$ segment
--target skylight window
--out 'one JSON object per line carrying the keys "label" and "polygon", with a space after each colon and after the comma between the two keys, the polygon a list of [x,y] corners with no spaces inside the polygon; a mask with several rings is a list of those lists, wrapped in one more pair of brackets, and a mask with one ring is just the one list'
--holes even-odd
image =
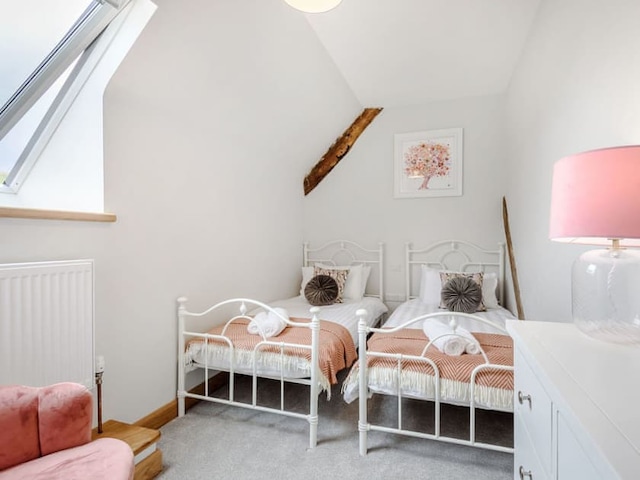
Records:
{"label": "skylight window", "polygon": [[48,138],[56,128],[53,122],[59,121],[65,113],[60,110],[70,103],[63,97],[74,94],[74,90],[66,87],[74,81],[85,56],[89,55],[92,43],[125,5],[129,0],[22,0],[2,3],[0,10],[0,148],[0,192],[17,192]]}

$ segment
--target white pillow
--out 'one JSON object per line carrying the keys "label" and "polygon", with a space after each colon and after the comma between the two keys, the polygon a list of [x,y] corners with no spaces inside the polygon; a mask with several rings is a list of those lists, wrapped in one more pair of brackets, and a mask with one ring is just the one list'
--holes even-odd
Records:
{"label": "white pillow", "polygon": [[419,297],[422,302],[428,304],[440,304],[441,298],[441,283],[439,271],[429,267],[426,265],[421,265],[421,276],[419,293]]}
{"label": "white pillow", "polygon": [[340,266],[333,266],[320,263],[316,263],[315,266],[323,269],[344,270],[349,271],[343,292],[343,298],[347,299],[358,300],[362,299],[361,289],[362,291],[362,280],[363,272],[362,265]]}
{"label": "white pillow", "polygon": [[371,271],[371,266],[367,265],[362,265],[362,276],[361,280],[360,299],[364,296]]}
{"label": "white pillow", "polygon": [[498,283],[498,278],[497,273],[493,272],[489,273],[485,273],[483,277],[483,283],[482,287],[483,299],[484,303],[487,308],[499,308],[498,300],[496,294]]}
{"label": "white pillow", "polygon": [[312,266],[308,266],[310,267],[302,267],[302,279],[300,293],[298,293],[302,296],[304,296],[304,290],[306,286],[306,285],[313,277],[314,271],[314,267]]}
{"label": "white pillow", "polygon": [[[431,268],[426,265],[422,265],[419,296],[422,302],[429,304],[440,304],[441,298],[441,291],[442,285],[440,277],[440,271]],[[491,272],[489,273],[484,273],[482,288],[484,305],[488,308],[499,308],[499,304],[496,295],[497,286],[498,282],[497,273]]]}

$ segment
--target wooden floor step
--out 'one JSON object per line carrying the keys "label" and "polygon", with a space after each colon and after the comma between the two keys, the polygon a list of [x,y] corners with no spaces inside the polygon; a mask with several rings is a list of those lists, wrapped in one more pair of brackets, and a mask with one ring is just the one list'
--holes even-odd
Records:
{"label": "wooden floor step", "polygon": [[162,471],[162,454],[156,444],[160,437],[160,431],[153,429],[128,424],[114,420],[109,420],[103,424],[102,433],[98,433],[97,428],[92,431],[92,440],[100,438],[116,438],[125,441],[131,448],[134,454],[136,466],[134,480],[149,480],[153,478]]}

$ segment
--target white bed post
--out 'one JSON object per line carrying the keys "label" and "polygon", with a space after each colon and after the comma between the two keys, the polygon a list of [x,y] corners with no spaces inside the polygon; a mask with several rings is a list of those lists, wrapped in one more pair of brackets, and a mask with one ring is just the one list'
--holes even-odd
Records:
{"label": "white bed post", "polygon": [[310,431],[309,445],[310,449],[316,448],[317,442],[318,410],[319,384],[319,340],[320,328],[318,314],[321,308],[313,307],[309,310],[312,315],[311,325],[312,335],[311,346],[312,344],[311,355],[311,374],[310,397],[309,419]]}
{"label": "white bed post", "polygon": [[359,371],[358,375],[359,385],[359,420],[358,424],[359,436],[359,451],[361,456],[367,455],[367,432],[368,428],[367,417],[367,397],[368,393],[366,343],[367,330],[365,317],[367,313],[365,309],[359,309],[356,313],[359,319],[358,324],[358,332],[359,340],[358,353]]}
{"label": "white bed post", "polygon": [[405,301],[409,301],[411,293],[411,276],[412,272],[410,260],[411,250],[411,243],[407,242],[405,245]]}
{"label": "white bed post", "polygon": [[384,273],[384,243],[380,241],[378,245],[379,247],[379,253],[378,262],[379,276],[380,294],[379,298],[383,303],[385,300],[385,296]]}
{"label": "white bed post", "polygon": [[304,242],[303,245],[303,264],[301,264],[305,267],[310,266],[308,265],[309,259],[309,244],[308,242]]}
{"label": "white bed post", "polygon": [[178,416],[181,417],[185,415],[185,342],[184,344],[185,315],[186,309],[185,305],[187,301],[187,297],[180,297],[177,299],[178,305],[178,351],[178,383],[177,387],[178,411]]}

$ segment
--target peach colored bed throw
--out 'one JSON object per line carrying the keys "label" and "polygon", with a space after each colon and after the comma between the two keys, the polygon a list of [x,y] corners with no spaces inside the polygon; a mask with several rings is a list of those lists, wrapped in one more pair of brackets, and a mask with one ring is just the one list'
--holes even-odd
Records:
{"label": "peach colored bed throw", "polygon": [[[376,333],[368,340],[368,350],[380,352],[420,356],[429,339],[422,330],[414,329],[403,329],[392,334]],[[440,378],[469,383],[472,371],[475,367],[484,363],[484,357],[479,354],[475,355],[465,354],[458,356],[446,355],[432,345],[427,352],[427,357],[434,361],[440,371]],[[483,333],[473,333],[492,364],[513,366],[513,346],[512,339],[506,335]],[[509,371],[488,370],[480,373],[476,376],[476,384],[503,389],[513,390],[513,374]],[[433,375],[433,368],[425,362],[411,361],[405,361],[402,368],[426,374]],[[374,358],[369,361],[368,366],[393,368],[397,365],[395,360],[380,358]]]}
{"label": "peach colored bed throw", "polygon": [[[337,374],[340,370],[350,367],[355,361],[357,357],[356,349],[349,331],[341,325],[330,321],[320,320],[319,349],[319,366],[323,376],[333,384],[338,383]],[[229,325],[224,335],[232,341],[234,348],[239,350],[250,351],[263,339],[260,335],[248,334],[247,329],[250,320],[238,319]],[[311,329],[300,327],[293,327],[287,326],[278,336],[267,338],[268,341],[307,345],[311,345]],[[311,350],[305,348],[285,347],[284,352],[286,356],[303,358],[309,363],[311,359]],[[279,347],[269,345],[261,348],[259,352],[274,353],[279,353]],[[222,333],[223,326],[217,326],[206,333],[217,335]],[[291,317],[291,321],[297,323],[310,322],[308,318],[297,318]],[[227,344],[219,340],[209,340],[209,344],[218,346]],[[189,345],[203,342],[201,338],[190,340]]]}
{"label": "peach colored bed throw", "polygon": [[[486,363],[482,354],[465,354],[458,356],[446,355],[432,345],[426,352],[426,357],[435,363],[440,373],[439,388],[441,401],[461,405],[469,405],[471,398],[470,380],[472,371],[478,366]],[[484,369],[477,373],[475,384],[475,404],[480,407],[505,411],[513,411],[513,372],[509,370]],[[403,329],[392,333],[376,333],[369,338],[367,352],[375,352],[420,356],[429,340],[421,329]],[[403,359],[400,383],[403,396],[431,400],[435,399],[436,385],[433,367],[425,361]],[[371,392],[395,395],[398,388],[397,359],[370,357],[367,366],[368,385]],[[513,367],[513,340],[507,335],[483,333],[473,333],[485,352],[490,363],[509,367]],[[342,390],[345,400],[349,403],[357,398],[359,368],[356,362],[344,382]]]}

